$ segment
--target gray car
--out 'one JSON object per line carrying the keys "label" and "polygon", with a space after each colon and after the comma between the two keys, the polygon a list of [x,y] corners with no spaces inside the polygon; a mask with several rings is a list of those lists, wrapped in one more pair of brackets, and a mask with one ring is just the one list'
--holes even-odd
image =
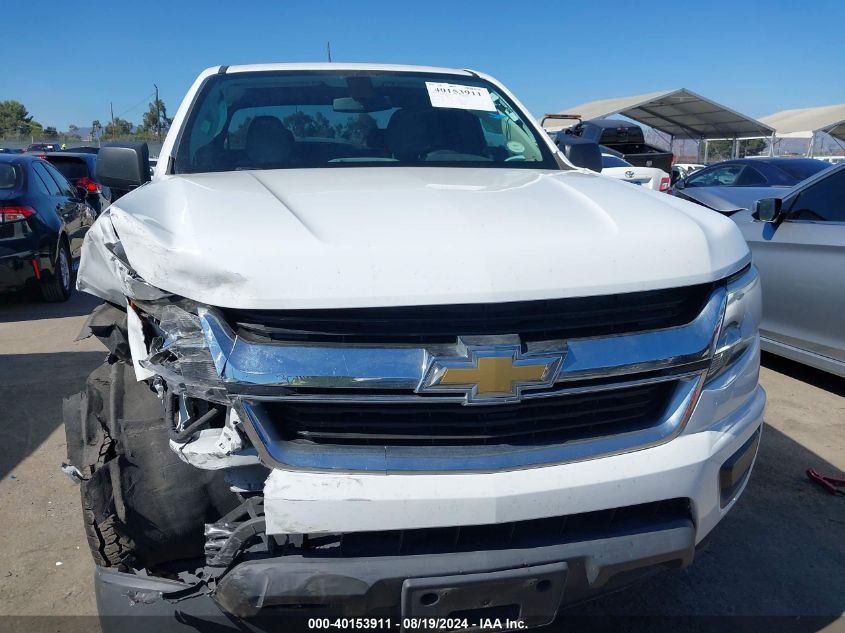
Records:
{"label": "gray car", "polygon": [[845,377],[845,164],[819,173],[776,198],[765,198],[754,203],[754,211],[742,210],[731,216],[740,228],[752,251],[754,262],[759,270],[763,289],[763,318],[760,330],[763,349],[814,367]]}

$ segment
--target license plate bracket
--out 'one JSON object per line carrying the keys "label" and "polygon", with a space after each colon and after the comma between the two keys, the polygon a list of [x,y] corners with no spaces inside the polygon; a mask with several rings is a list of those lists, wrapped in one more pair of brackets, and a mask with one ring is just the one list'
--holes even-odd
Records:
{"label": "license plate bracket", "polygon": [[479,626],[479,619],[485,617],[485,612],[492,614],[501,613],[503,608],[515,606],[519,609],[510,609],[507,613],[512,613],[528,627],[546,625],[554,620],[561,602],[568,569],[565,561],[535,566],[491,572],[408,579],[403,582],[401,601],[403,628],[405,620],[424,619],[446,619],[465,618],[469,620],[470,630]]}

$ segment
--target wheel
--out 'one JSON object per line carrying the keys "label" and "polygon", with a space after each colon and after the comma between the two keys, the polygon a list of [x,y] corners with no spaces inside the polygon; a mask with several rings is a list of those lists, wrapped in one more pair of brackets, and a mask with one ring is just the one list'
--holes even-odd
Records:
{"label": "wheel", "polygon": [[67,300],[70,296],[72,292],[71,273],[71,260],[69,250],[66,244],[63,241],[57,255],[53,275],[48,279],[42,280],[40,284],[40,288],[43,300],[47,302],[62,302]]}
{"label": "wheel", "polygon": [[137,382],[131,364],[119,361],[112,364],[105,363],[91,374],[83,392],[65,400],[63,410],[69,462],[82,473],[81,494],[85,532],[95,564],[125,571],[135,568],[153,568],[169,562],[204,557],[204,524],[213,522],[237,505],[238,499],[228,488],[220,472],[201,470],[182,462],[169,447],[169,436],[162,403],[145,382]]}

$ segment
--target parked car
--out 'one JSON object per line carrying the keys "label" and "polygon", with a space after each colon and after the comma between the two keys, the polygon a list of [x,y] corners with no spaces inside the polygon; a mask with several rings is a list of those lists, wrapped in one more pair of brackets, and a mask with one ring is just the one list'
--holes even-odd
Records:
{"label": "parked car", "polygon": [[526,628],[551,623],[560,606],[662,568],[684,566],[741,493],[749,477],[761,432],[765,394],[758,385],[760,283],[747,246],[733,221],[697,206],[576,167],[602,162],[598,144],[576,137],[561,152],[502,84],[475,71],[367,64],[269,64],[210,68],[197,78],[172,122],[151,181],[146,143],[102,148],[97,173],[108,186],[133,189],[103,212],[87,235],[77,286],[103,299],[87,326],[110,350],[109,360],[92,374],[85,391],[64,404],[69,472],[80,484],[103,632],[124,631],[129,615],[177,615],[195,630],[278,630],[282,614],[424,618],[466,629],[481,606],[518,615]]}
{"label": "parked car", "polygon": [[821,171],[832,167],[829,163],[813,159],[776,157],[774,158],[750,158],[725,161],[696,171],[691,175],[675,183],[670,189],[670,193],[683,199],[698,203],[723,213],[730,214],[741,209],[750,209],[756,200],[766,197],[772,197]]}
{"label": "parked car", "polygon": [[671,182],[672,184],[688,176],[697,170],[705,168],[706,165],[694,163],[675,163],[672,165],[671,178]]}
{"label": "parked car", "polygon": [[0,148],[0,153],[13,154],[19,154],[23,153],[24,150],[20,148]]}
{"label": "parked car", "polygon": [[61,151],[61,143],[55,142],[57,143],[35,143],[31,144],[26,148],[25,153],[40,153]]}
{"label": "parked car", "polygon": [[100,182],[96,171],[97,153],[74,153],[67,151],[62,152],[52,152],[44,155],[44,159],[48,161],[74,185],[86,192],[86,200],[98,216],[112,201],[112,191]]}
{"label": "parked car", "polygon": [[72,272],[79,257],[84,236],[94,219],[94,213],[81,194],[49,163],[31,155],[14,155],[0,154],[0,291],[16,290],[29,286],[38,286],[44,301],[54,302],[67,300],[72,291]]}
{"label": "parked car", "polygon": [[621,153],[623,158],[633,165],[638,166],[661,169],[668,174],[671,170],[673,157],[672,153],[646,144],[642,128],[637,124],[619,119],[593,119],[580,122],[561,132],[557,133],[557,138],[568,134],[592,141]]}
{"label": "parked car", "polygon": [[615,155],[608,153],[602,153],[602,168],[601,173],[636,185],[640,185],[646,188],[666,192],[670,186],[670,177],[665,171],[656,168],[638,167]]}
{"label": "parked car", "polygon": [[761,344],[763,349],[841,376],[845,376],[845,263],[845,164],[819,173],[778,197],[759,200],[754,210],[743,211],[732,216],[752,250],[754,261],[759,270],[763,289],[763,317],[761,327]]}

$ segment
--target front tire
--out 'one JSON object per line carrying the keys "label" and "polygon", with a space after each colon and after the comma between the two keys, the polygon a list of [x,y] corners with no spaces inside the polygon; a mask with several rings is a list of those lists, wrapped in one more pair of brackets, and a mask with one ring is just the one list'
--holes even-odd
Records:
{"label": "front tire", "polygon": [[71,261],[69,249],[66,244],[62,242],[57,254],[53,273],[48,280],[42,280],[40,284],[40,288],[43,300],[47,302],[62,302],[67,301],[71,294],[73,289],[71,280],[72,276],[71,271]]}
{"label": "front tire", "polygon": [[219,471],[204,471],[182,462],[169,447],[169,434],[162,403],[145,382],[137,382],[131,364],[118,361],[111,364],[105,363],[91,374],[83,392],[64,400],[64,418],[69,462],[78,468],[84,478],[80,485],[85,533],[96,565],[124,570],[151,568],[179,560],[202,558],[204,554],[204,524],[213,522],[238,504]]}

